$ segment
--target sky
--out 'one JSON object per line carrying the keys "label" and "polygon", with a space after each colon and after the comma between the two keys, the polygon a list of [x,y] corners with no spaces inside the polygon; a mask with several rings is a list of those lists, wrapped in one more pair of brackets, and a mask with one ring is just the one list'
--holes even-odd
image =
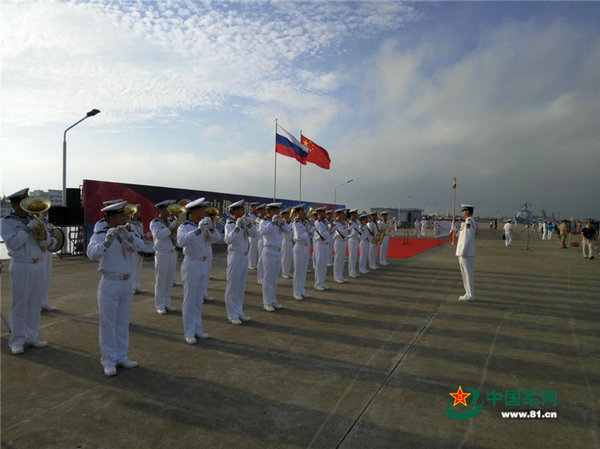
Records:
{"label": "sky", "polygon": [[[328,150],[332,161],[330,171],[311,164],[302,167],[302,200],[340,203],[366,210],[372,207],[415,207],[443,214],[452,211],[452,177],[457,177],[457,203],[472,203],[478,216],[512,216],[525,200],[536,214],[545,211],[561,217],[600,217],[600,2],[449,2],[321,1],[317,2],[215,1],[2,1],[0,8],[1,89],[0,106],[2,161],[0,194],[7,195],[26,186],[36,189],[62,189],[62,132],[95,107],[102,112],[67,132],[67,187],[76,187],[90,179],[264,196],[273,196],[275,122],[299,138],[300,132]],[[277,197],[299,198],[299,166],[295,159],[277,156]]]}

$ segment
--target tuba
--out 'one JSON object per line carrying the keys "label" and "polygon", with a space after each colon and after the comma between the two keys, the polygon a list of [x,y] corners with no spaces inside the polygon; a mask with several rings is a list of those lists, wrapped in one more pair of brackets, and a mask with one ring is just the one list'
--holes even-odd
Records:
{"label": "tuba", "polygon": [[[21,209],[30,214],[39,222],[39,226],[36,228],[35,233],[36,239],[41,242],[47,239],[47,228],[42,218],[42,214],[47,211],[48,211],[51,206],[51,201],[41,196],[30,196],[23,199],[20,203]],[[46,252],[46,248],[42,247],[42,252]]]}

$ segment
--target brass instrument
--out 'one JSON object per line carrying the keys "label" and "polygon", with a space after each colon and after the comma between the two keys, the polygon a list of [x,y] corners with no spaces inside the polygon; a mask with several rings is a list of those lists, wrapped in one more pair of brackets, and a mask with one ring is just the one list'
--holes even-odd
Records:
{"label": "brass instrument", "polygon": [[[39,226],[36,228],[35,233],[36,239],[41,242],[47,239],[47,228],[42,218],[42,214],[47,211],[48,211],[51,206],[51,201],[41,196],[30,196],[25,198],[19,203],[22,210],[32,215],[39,222]],[[46,252],[46,247],[41,247],[42,252]]]}
{"label": "brass instrument", "polygon": [[136,212],[137,214],[138,209],[137,205],[131,203],[127,203],[124,208],[124,213],[128,218],[130,221],[131,219]]}
{"label": "brass instrument", "polygon": [[184,215],[186,211],[186,210],[185,206],[179,203],[172,203],[167,206],[167,209],[170,214],[174,216],[177,221],[180,222],[180,217]]}
{"label": "brass instrument", "polygon": [[215,207],[207,207],[206,210],[206,216],[210,217],[212,219],[213,223],[219,222],[223,219],[222,218],[219,214],[219,210]]}

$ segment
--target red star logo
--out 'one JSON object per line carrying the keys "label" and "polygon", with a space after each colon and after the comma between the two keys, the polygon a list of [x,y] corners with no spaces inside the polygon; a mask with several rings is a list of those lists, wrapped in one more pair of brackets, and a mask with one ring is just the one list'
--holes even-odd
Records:
{"label": "red star logo", "polygon": [[455,406],[460,403],[461,403],[466,406],[467,406],[466,399],[472,393],[464,393],[461,386],[459,386],[458,391],[455,393],[450,393],[450,395],[454,398],[454,402],[453,406]]}

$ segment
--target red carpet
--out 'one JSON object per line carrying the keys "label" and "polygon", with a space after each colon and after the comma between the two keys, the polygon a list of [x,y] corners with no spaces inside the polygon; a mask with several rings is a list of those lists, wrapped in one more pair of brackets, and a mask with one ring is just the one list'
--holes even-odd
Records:
{"label": "red carpet", "polygon": [[433,247],[441,245],[449,241],[449,239],[410,238],[406,240],[406,239],[399,237],[394,237],[390,239],[388,251],[388,258],[408,258],[427,250]]}

